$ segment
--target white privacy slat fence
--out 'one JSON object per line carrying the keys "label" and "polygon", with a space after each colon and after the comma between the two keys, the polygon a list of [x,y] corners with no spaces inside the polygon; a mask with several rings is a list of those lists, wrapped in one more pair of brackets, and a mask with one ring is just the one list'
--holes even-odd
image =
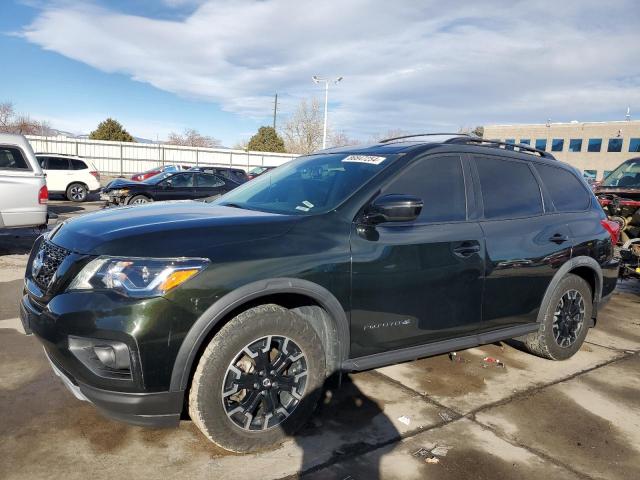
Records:
{"label": "white privacy slat fence", "polygon": [[69,154],[92,160],[101,173],[119,175],[138,173],[158,166],[174,164],[188,166],[231,166],[248,170],[257,166],[280,166],[298,155],[214,148],[187,147],[165,144],[153,144],[106,141],[60,137],[29,136],[27,138],[35,152]]}

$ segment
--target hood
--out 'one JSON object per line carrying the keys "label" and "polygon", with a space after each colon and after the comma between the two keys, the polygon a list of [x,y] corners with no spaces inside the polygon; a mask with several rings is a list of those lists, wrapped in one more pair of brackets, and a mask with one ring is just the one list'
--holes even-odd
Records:
{"label": "hood", "polygon": [[192,201],[176,201],[107,209],[86,214],[67,221],[49,237],[52,242],[66,249],[82,254],[139,257],[171,257],[194,256],[212,258],[216,247],[225,244],[260,240],[284,234],[300,217],[268,213],[221,206]]}
{"label": "hood", "polygon": [[134,180],[122,179],[118,178],[113,180],[107,184],[104,188],[105,191],[110,190],[116,188],[122,188],[128,186],[136,186],[141,185],[141,182],[133,181]]}

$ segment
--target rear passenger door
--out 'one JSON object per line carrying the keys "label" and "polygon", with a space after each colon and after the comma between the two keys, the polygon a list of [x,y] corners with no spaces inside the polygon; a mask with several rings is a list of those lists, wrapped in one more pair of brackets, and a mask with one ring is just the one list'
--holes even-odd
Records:
{"label": "rear passenger door", "polygon": [[167,178],[159,183],[156,189],[156,200],[177,200],[194,198],[194,173],[178,173]]}
{"label": "rear passenger door", "polygon": [[481,306],[484,269],[484,245],[482,231],[477,221],[467,216],[467,185],[471,182],[468,166],[458,154],[429,155],[414,161],[383,187],[379,195],[396,194],[414,195],[422,199],[425,205],[416,221],[383,223],[372,226],[355,220],[351,235],[352,267],[351,350],[353,356],[360,356],[452,338],[474,333],[481,325]]}
{"label": "rear passenger door", "polygon": [[197,173],[195,176],[196,180],[195,193],[195,198],[200,198],[209,197],[226,193],[225,182],[224,180],[216,175],[204,173]]}
{"label": "rear passenger door", "polygon": [[540,305],[546,289],[555,273],[571,256],[571,237],[566,218],[562,215],[545,214],[553,207],[544,204],[542,190],[535,170],[530,161],[513,158],[484,155],[474,155],[476,182],[479,186],[479,200],[482,216],[480,223],[486,240],[486,276],[483,300],[483,325],[487,330],[535,322]]}

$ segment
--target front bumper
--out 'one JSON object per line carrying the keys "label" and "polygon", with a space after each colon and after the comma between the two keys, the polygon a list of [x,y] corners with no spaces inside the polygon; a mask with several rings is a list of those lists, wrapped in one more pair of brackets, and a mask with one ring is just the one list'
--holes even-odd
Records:
{"label": "front bumper", "polygon": [[136,425],[155,427],[176,427],[179,423],[182,407],[184,392],[131,393],[111,391],[95,388],[78,382],[67,374],[62,368],[56,365],[45,348],[45,353],[55,374],[59,377],[67,388],[78,400],[90,402],[104,415],[113,419]]}

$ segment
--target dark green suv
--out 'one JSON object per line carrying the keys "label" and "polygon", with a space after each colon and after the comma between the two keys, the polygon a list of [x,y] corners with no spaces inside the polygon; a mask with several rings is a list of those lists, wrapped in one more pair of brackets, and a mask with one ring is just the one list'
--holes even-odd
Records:
{"label": "dark green suv", "polygon": [[245,452],[276,444],[303,424],[313,410],[326,378],[335,373],[363,370],[519,336],[531,352],[550,359],[567,359],[579,349],[603,302],[616,286],[617,270],[611,247],[618,225],[608,221],[581,175],[543,151],[458,135],[391,139],[372,146],[328,150],[296,159],[241,186],[212,203],[180,202],[127,207],[88,214],[66,222],[36,242],[29,259],[21,311],[25,329],[40,338],[53,368],[78,398],[89,401],[110,417],[142,425],[175,426],[187,413],[209,439],[228,450]]}

